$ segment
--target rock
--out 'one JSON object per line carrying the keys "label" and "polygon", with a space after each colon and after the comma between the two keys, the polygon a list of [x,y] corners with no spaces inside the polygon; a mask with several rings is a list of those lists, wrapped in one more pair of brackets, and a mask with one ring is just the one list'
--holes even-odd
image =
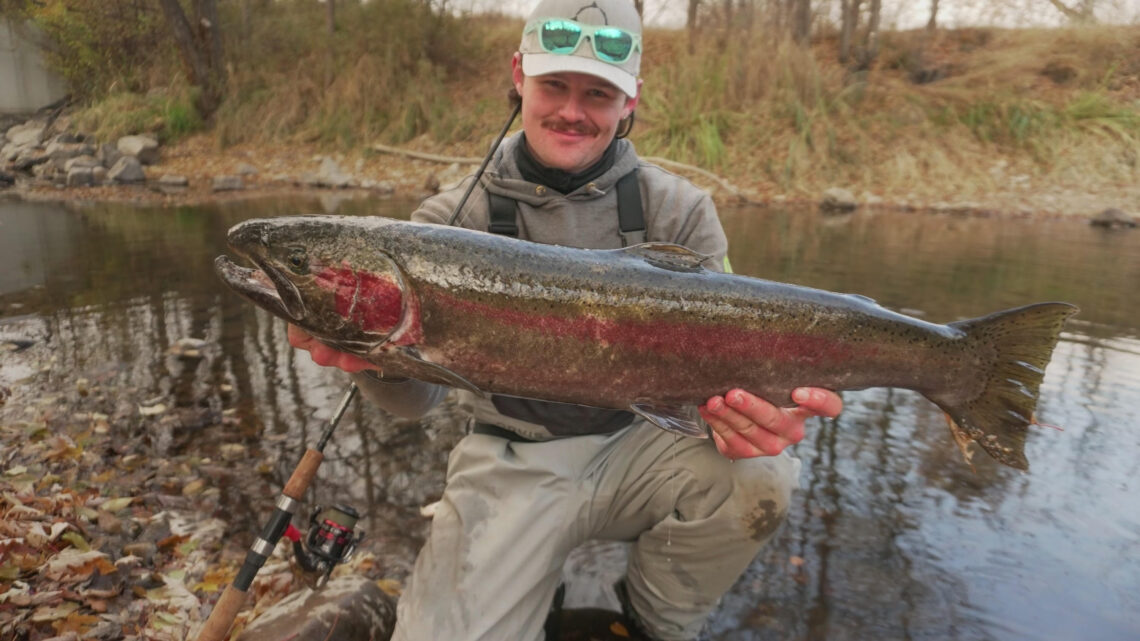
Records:
{"label": "rock", "polygon": [[382,591],[374,582],[359,576],[348,576],[332,580],[318,592],[306,589],[289,596],[267,610],[245,628],[237,641],[323,641],[334,638],[340,641],[382,641],[390,639],[395,623],[395,599]]}
{"label": "rock", "polygon": [[317,187],[321,186],[321,179],[318,175],[311,172],[305,172],[298,178],[297,182],[300,186],[309,187]]}
{"label": "rock", "polygon": [[238,166],[237,171],[238,175],[243,176],[254,176],[258,174],[259,170],[255,167],[248,163],[242,163]]}
{"label": "rock", "polygon": [[833,187],[826,190],[823,195],[820,205],[821,210],[833,212],[848,212],[853,211],[858,207],[858,203],[853,194],[849,190],[837,187]]}
{"label": "rock", "polygon": [[118,150],[115,146],[109,143],[106,143],[99,146],[96,152],[96,157],[104,167],[113,167],[123,155]]}
{"label": "rock", "polygon": [[6,136],[10,144],[18,146],[37,146],[42,143],[46,128],[45,124],[34,121],[29,121],[22,124],[13,126],[7,131]]}
{"label": "rock", "polygon": [[1095,226],[1113,229],[1124,228],[1135,228],[1138,224],[1133,217],[1119,209],[1114,208],[1110,208],[1102,211],[1089,219],[1090,225]]}
{"label": "rock", "polygon": [[108,179],[108,169],[102,166],[98,166],[93,168],[92,169],[92,179],[94,184],[99,185],[106,183]]}
{"label": "rock", "polygon": [[79,166],[68,170],[66,176],[66,184],[68,187],[89,186],[94,185],[93,171],[93,167]]}
{"label": "rock", "polygon": [[240,176],[218,176],[213,179],[212,186],[212,192],[226,191],[241,190],[245,187]]}
{"label": "rock", "polygon": [[145,181],[145,174],[138,159],[132,156],[122,156],[115,164],[108,173],[109,179],[117,183],[136,183]]}
{"label": "rock", "polygon": [[124,155],[136,157],[141,164],[147,165],[156,163],[159,158],[158,141],[148,136],[134,135],[121,137],[117,143],[117,150]]}
{"label": "rock", "polygon": [[1,171],[0,172],[0,188],[5,188],[13,186],[15,183],[16,179],[15,175]]}
{"label": "rock", "polygon": [[70,173],[72,169],[79,168],[84,168],[93,169],[97,167],[101,167],[101,163],[93,155],[83,155],[71,158],[64,163],[62,168],[65,172]]}
{"label": "rock", "polygon": [[325,157],[322,161],[317,173],[319,185],[332,188],[343,188],[348,187],[353,178],[343,172],[335,160],[329,157]]}
{"label": "rock", "polygon": [[94,154],[95,150],[92,146],[82,143],[68,143],[53,141],[46,146],[45,151],[57,168],[67,170],[66,164],[68,160],[82,156],[88,156]]}
{"label": "rock", "polygon": [[169,187],[188,187],[188,180],[185,176],[177,175],[167,174],[158,179],[158,183],[160,186]]}

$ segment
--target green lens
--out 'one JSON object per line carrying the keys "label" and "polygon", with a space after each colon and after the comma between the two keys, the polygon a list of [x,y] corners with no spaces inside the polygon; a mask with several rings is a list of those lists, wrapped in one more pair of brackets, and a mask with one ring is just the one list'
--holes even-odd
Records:
{"label": "green lens", "polygon": [[582,32],[581,27],[573,22],[558,20],[549,20],[543,24],[540,33],[540,40],[543,47],[549,52],[559,54],[568,54],[574,51],[578,45]]}
{"label": "green lens", "polygon": [[633,37],[628,33],[620,29],[612,28],[600,28],[595,31],[593,38],[595,52],[599,58],[612,63],[621,63],[629,58],[633,47]]}

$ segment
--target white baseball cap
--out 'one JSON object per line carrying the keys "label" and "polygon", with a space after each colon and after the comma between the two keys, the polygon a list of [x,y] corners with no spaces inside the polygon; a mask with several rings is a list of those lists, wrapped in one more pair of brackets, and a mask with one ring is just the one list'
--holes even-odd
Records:
{"label": "white baseball cap", "polygon": [[[575,72],[588,74],[610,82],[630,97],[636,96],[641,54],[641,20],[631,0],[542,0],[529,16],[519,49],[522,54],[522,71],[527,77],[562,72]],[[545,33],[543,25],[547,20],[560,21],[571,21],[585,27],[574,49],[565,53],[552,53],[540,42],[540,36]],[[591,27],[615,27],[625,32],[630,37],[632,50],[628,57],[619,63],[600,59],[594,51],[599,46]]]}

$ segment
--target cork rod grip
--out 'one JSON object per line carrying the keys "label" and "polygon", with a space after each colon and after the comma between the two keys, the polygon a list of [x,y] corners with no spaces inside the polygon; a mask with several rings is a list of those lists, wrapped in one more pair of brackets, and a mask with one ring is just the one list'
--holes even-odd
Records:
{"label": "cork rod grip", "polygon": [[229,585],[225,590],[222,596],[214,607],[202,630],[197,638],[197,641],[223,641],[245,601],[247,593]]}
{"label": "cork rod grip", "polygon": [[311,483],[323,459],[323,454],[315,449],[308,449],[282,490],[283,494],[295,500],[301,500],[305,492]]}

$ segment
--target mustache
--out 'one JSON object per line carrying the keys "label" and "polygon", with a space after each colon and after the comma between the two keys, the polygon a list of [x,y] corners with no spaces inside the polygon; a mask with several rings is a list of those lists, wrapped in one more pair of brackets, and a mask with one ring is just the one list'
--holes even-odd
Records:
{"label": "mustache", "polygon": [[571,123],[561,119],[547,119],[542,122],[543,127],[556,131],[566,133],[572,133],[586,135],[596,135],[598,132],[598,128],[587,123]]}

